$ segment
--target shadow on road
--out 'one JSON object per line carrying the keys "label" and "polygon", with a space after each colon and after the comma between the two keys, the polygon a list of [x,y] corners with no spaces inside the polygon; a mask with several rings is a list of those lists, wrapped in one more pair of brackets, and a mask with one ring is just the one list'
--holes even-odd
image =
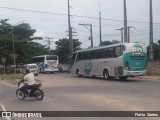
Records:
{"label": "shadow on road", "polygon": [[29,102],[40,102],[44,100],[37,100],[34,98],[30,98],[28,97],[22,100],[18,99],[19,98],[15,99],[15,102],[22,103],[27,102],[31,103]]}
{"label": "shadow on road", "polygon": [[[126,79],[128,80],[121,80],[117,78],[109,79],[105,79],[102,77],[92,77],[82,76],[84,77],[77,77],[79,78],[83,79],[86,78],[92,80],[98,80],[107,81],[120,82],[127,82],[129,83],[132,82],[130,83],[135,82],[145,82],[145,80],[138,80],[131,78]],[[78,76],[72,76],[76,78],[78,78],[76,77]]]}

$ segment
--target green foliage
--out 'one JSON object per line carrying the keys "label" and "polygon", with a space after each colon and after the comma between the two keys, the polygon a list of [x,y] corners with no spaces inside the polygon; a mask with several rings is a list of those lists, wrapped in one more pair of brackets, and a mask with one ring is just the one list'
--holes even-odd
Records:
{"label": "green foliage", "polygon": [[30,37],[33,36],[36,31],[35,29],[31,29],[31,28],[28,23],[24,23],[17,25],[13,27],[13,32],[16,37],[25,39],[29,40]]}
{"label": "green foliage", "polygon": [[[2,57],[6,57],[7,59],[6,64],[13,65],[13,59],[11,56],[12,53],[13,55],[13,42],[14,44],[15,53],[17,54],[16,64],[23,64],[28,63],[33,56],[41,55],[44,54],[48,54],[48,48],[44,45],[39,44],[41,43],[34,42],[34,40],[44,40],[40,37],[33,37],[33,36],[36,31],[35,29],[32,29],[28,23],[24,23],[13,26],[8,23],[8,19],[3,19],[5,20],[0,20],[0,58]],[[59,56],[60,62],[66,62],[68,61],[69,45],[69,40],[65,38],[64,38],[57,41],[54,43],[58,46],[56,46],[56,50],[52,50],[51,49],[50,54],[56,54]],[[79,49],[81,44],[78,40],[79,39],[74,39],[73,41],[74,51],[78,50]]]}
{"label": "green foliage", "polygon": [[[69,53],[69,39],[65,38],[61,39],[60,40],[55,42],[56,46],[56,48],[55,52],[59,57],[59,59],[61,63],[66,63],[68,61]],[[73,47],[74,51],[75,51],[80,49],[80,45],[83,44],[77,40],[79,39],[73,39]]]}
{"label": "green foliage", "polygon": [[33,56],[37,55],[46,54],[47,52],[46,46],[42,45],[39,43],[32,41],[35,40],[42,40],[42,38],[40,37],[32,37],[36,31],[35,29],[32,29],[28,23],[24,23],[13,26],[8,23],[8,19],[3,19],[5,20],[0,20],[0,57],[6,57],[7,59],[6,64],[14,65],[13,64],[13,59],[11,58],[11,54],[13,54],[13,44],[14,42],[15,53],[18,55],[16,61],[17,64],[25,63],[29,63],[28,62]]}
{"label": "green foliage", "polygon": [[[153,55],[154,53],[153,59],[156,60],[160,60],[160,40],[158,41],[156,42],[158,43],[153,43]],[[149,45],[147,48],[147,53],[149,59]]]}
{"label": "green foliage", "polygon": [[119,43],[120,43],[120,41],[114,40],[111,41],[113,42],[109,41],[102,41],[100,45],[98,46],[109,45]]}
{"label": "green foliage", "polygon": [[22,79],[23,78],[23,74],[19,73],[15,74],[17,75],[13,74],[8,74],[2,75],[4,74],[0,75],[1,80],[2,79],[12,80],[16,78],[17,79]]}

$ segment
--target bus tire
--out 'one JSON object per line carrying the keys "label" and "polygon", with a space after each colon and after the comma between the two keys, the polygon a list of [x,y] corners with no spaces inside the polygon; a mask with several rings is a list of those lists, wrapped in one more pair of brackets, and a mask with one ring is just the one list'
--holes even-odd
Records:
{"label": "bus tire", "polygon": [[96,78],[96,75],[92,75],[92,78]]}
{"label": "bus tire", "polygon": [[77,68],[76,73],[77,77],[80,77],[81,76],[79,68],[78,70]]}
{"label": "bus tire", "polygon": [[110,77],[109,78],[109,73],[107,69],[105,69],[103,73],[104,79],[109,79]]}
{"label": "bus tire", "polygon": [[122,80],[127,80],[128,77],[119,77],[121,81]]}

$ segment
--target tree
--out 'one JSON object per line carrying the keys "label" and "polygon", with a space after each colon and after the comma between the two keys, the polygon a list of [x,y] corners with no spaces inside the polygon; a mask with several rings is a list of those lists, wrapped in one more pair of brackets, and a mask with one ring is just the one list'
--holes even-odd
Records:
{"label": "tree", "polygon": [[[65,38],[61,39],[58,39],[60,40],[55,42],[56,46],[56,48],[55,52],[59,57],[60,62],[62,63],[66,63],[68,61],[69,53],[69,39]],[[73,39],[73,50],[75,51],[80,49],[80,45],[83,44],[77,40],[79,39]]]}
{"label": "tree", "polygon": [[3,19],[5,20],[0,20],[0,57],[3,57],[10,58],[6,60],[10,60],[11,58],[9,55],[12,50],[13,46],[12,48],[13,43],[12,40],[12,34],[11,36],[12,31],[11,26],[8,22],[7,24],[8,19]]}
{"label": "tree", "polygon": [[160,40],[158,40],[158,44],[160,45]]}
{"label": "tree", "polygon": [[113,42],[109,41],[102,41],[100,45],[98,46],[109,45],[119,43],[120,43],[120,41],[114,40],[111,41]]}
{"label": "tree", "polygon": [[5,19],[0,21],[0,57],[6,57],[7,59],[7,64],[13,64],[13,59],[11,58],[11,54],[13,54],[13,40],[14,42],[15,53],[18,54],[16,61],[17,64],[26,63],[35,55],[37,55],[46,54],[47,52],[46,46],[39,44],[41,43],[33,42],[33,40],[42,40],[42,38],[40,37],[33,37],[33,36],[36,31],[35,29],[32,29],[28,23],[24,23],[13,26],[8,23],[8,19]]}
{"label": "tree", "polygon": [[153,44],[154,52],[154,59],[160,59],[160,47],[159,40],[158,42]]}
{"label": "tree", "polygon": [[[158,43],[153,43],[153,52],[154,54],[153,59],[160,60],[160,40],[158,41],[156,42]],[[149,45],[147,48],[147,55],[149,56]],[[148,57],[148,58],[149,58],[150,57]]]}

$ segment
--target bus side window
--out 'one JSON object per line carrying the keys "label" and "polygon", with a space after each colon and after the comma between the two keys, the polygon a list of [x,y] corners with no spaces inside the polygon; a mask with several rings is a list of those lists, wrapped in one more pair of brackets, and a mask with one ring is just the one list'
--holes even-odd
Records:
{"label": "bus side window", "polygon": [[89,57],[87,50],[86,52],[83,52],[83,60],[87,60]]}
{"label": "bus side window", "polygon": [[113,58],[114,56],[114,49],[113,48],[109,48],[109,58]]}
{"label": "bus side window", "polygon": [[103,58],[107,58],[108,54],[108,49],[104,49],[103,52]]}
{"label": "bus side window", "polygon": [[96,51],[95,54],[96,52],[95,59],[99,59],[103,58],[103,50],[102,49],[100,50],[96,50]]}
{"label": "bus side window", "polygon": [[83,59],[83,53],[81,52],[79,52],[77,56],[77,58],[76,62],[77,62]]}
{"label": "bus side window", "polygon": [[122,55],[125,48],[123,47],[125,46],[119,46],[115,47],[115,57],[118,57]]}
{"label": "bus side window", "polygon": [[89,59],[95,59],[95,51],[90,51],[89,54]]}
{"label": "bus side window", "polygon": [[119,46],[117,47],[115,47],[115,57],[118,57],[122,55],[121,52],[121,47]]}
{"label": "bus side window", "polygon": [[121,46],[121,52],[123,53],[125,51],[125,47],[123,46]]}
{"label": "bus side window", "polygon": [[114,49],[112,48],[107,48],[109,49],[104,49],[103,55],[104,53],[103,57],[106,58],[113,58],[114,56]]}

